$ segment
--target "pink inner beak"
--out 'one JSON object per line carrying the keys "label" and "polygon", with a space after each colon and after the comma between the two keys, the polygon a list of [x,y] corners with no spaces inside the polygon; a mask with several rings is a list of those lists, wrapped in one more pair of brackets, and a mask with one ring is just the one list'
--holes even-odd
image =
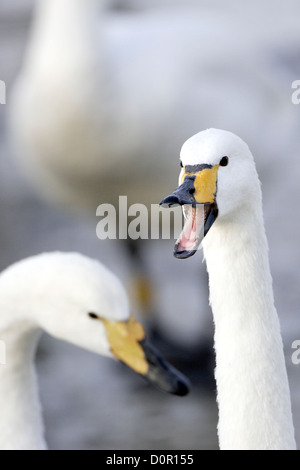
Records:
{"label": "pink inner beak", "polygon": [[176,247],[178,252],[186,252],[196,251],[199,247],[204,237],[205,211],[204,205],[193,207],[189,205],[184,205],[184,213],[186,220],[183,230],[177,242]]}

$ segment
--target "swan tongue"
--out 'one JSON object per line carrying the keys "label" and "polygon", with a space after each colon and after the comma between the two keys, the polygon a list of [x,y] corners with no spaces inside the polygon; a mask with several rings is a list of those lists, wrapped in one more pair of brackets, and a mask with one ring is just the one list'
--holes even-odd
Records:
{"label": "swan tongue", "polygon": [[179,259],[185,259],[190,257],[194,255],[198,249],[204,237],[205,215],[204,205],[199,206],[193,206],[185,205],[183,209],[186,221],[182,232],[179,238],[176,243],[174,252],[174,256]]}
{"label": "swan tongue", "polygon": [[174,256],[179,259],[185,259],[194,255],[199,248],[201,243],[215,221],[218,215],[218,209],[216,203],[212,204],[204,204],[195,206],[187,205],[183,206],[184,213],[186,220],[182,233],[176,243],[174,251]]}

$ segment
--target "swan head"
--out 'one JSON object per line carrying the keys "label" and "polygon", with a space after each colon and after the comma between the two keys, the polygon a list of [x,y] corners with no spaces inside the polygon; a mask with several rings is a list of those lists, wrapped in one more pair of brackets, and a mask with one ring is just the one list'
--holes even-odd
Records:
{"label": "swan head", "polygon": [[147,342],[146,333],[142,325],[131,316],[126,293],[119,279],[99,262],[78,254],[68,253],[49,253],[30,258],[14,265],[4,272],[0,277],[1,297],[7,306],[13,305],[10,317],[10,326],[26,322],[33,328],[40,329],[57,338],[98,354],[120,361],[147,379],[155,386],[166,392],[182,396],[188,394],[188,381],[162,358],[160,354]]}
{"label": "swan head", "polygon": [[176,244],[174,254],[176,258],[184,259],[194,255],[205,237],[216,222],[236,217],[237,211],[251,211],[255,205],[261,201],[261,194],[260,185],[253,157],[246,143],[237,136],[230,132],[216,129],[210,129],[199,133],[188,140],[183,146],[181,152],[181,171],[179,179],[179,187],[169,196],[162,201],[161,205],[165,207],[171,207],[175,205],[182,205],[186,221],[182,234]]}

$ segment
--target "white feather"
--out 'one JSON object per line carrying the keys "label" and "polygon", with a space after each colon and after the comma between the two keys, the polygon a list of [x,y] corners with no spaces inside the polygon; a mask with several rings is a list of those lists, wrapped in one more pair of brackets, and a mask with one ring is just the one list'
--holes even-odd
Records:
{"label": "white feather", "polygon": [[183,163],[196,164],[208,163],[216,165],[224,155],[229,156],[229,166],[219,168],[216,201],[219,208],[219,217],[204,240],[203,249],[209,275],[210,291],[210,298],[215,324],[216,373],[219,414],[219,432],[220,446],[222,450],[292,450],[296,448],[291,408],[291,402],[279,322],[274,303],[272,283],[262,209],[262,195],[253,157],[247,145],[238,137],[228,132],[214,129],[198,134],[185,144],[182,153]]}
{"label": "white feather", "polygon": [[88,314],[93,313],[114,321],[121,321],[129,319],[129,308],[126,294],[119,280],[100,263],[75,253],[49,253],[24,260],[10,267],[0,275],[0,305],[1,309],[0,326],[0,336],[6,347],[7,365],[0,365],[0,398],[2,405],[0,417],[0,449],[5,450],[37,450],[46,448],[34,362],[35,350],[43,329],[54,337],[64,340],[101,355],[112,357],[104,325],[99,321],[92,320]]}
{"label": "white feather", "polygon": [[[275,122],[287,129],[291,115],[290,104],[281,87],[274,87],[274,74],[269,57],[272,40],[276,45],[274,36],[284,39],[287,25],[280,21],[280,32],[272,23],[258,22],[254,37],[251,21],[235,15],[227,7],[211,10],[204,6],[200,8],[177,8],[122,14],[103,12],[103,0],[39,0],[31,37],[20,73],[9,102],[11,135],[19,159],[31,180],[49,200],[77,209],[87,208],[94,213],[100,203],[113,203],[117,208],[119,195],[127,195],[131,202],[157,204],[166,191],[165,172],[169,173],[171,182],[177,175],[173,163],[180,145],[193,130],[210,125],[229,126],[254,141],[255,129],[264,128],[263,147],[267,148],[269,156],[278,151],[279,142],[269,137],[276,132]],[[296,19],[288,28],[299,32]],[[265,126],[272,121],[271,130]],[[248,15],[254,14],[250,7]]]}

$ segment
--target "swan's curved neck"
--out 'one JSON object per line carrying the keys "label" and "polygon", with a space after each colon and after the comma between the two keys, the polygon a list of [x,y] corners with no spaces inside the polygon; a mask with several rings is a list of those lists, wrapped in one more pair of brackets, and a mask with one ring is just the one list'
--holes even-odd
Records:
{"label": "swan's curved neck", "polygon": [[39,19],[49,22],[55,21],[57,29],[67,21],[69,25],[73,22],[79,22],[83,25],[85,21],[98,20],[99,7],[102,3],[98,0],[39,0],[37,15]]}
{"label": "swan's curved neck", "polygon": [[268,248],[265,232],[262,212],[252,212],[247,209],[245,218],[242,212],[231,220],[226,221],[219,220],[203,244],[210,280],[211,303],[215,324],[216,374],[219,410],[219,436],[221,449],[247,450],[280,449],[296,449],[289,389],[278,317],[274,305],[273,293],[268,254]]}
{"label": "swan's curved neck", "polygon": [[92,67],[94,63],[95,51],[98,47],[99,17],[99,0],[42,0],[38,5],[32,30],[32,35],[26,58],[27,67],[36,67],[40,72],[38,73],[43,73],[53,80],[60,73],[60,69],[73,71],[74,77],[74,81],[84,66],[88,66]]}
{"label": "swan's curved neck", "polygon": [[0,331],[0,339],[5,342],[6,348],[6,365],[0,365],[0,400],[1,404],[0,423],[0,450],[45,450],[46,446],[43,435],[43,425],[36,376],[34,366],[34,357],[37,345],[40,335],[40,330],[29,327],[26,322],[20,323],[16,326]]}

